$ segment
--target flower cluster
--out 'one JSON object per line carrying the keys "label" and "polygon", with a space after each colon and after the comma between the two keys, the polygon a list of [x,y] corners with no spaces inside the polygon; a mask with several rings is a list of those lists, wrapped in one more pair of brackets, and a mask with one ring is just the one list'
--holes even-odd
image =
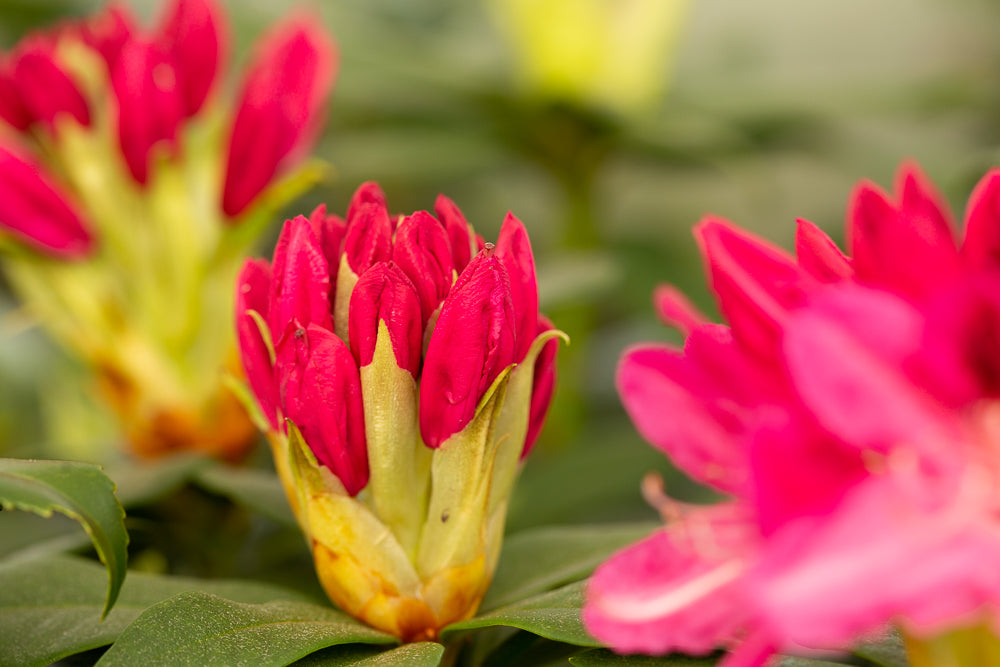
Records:
{"label": "flower cluster", "polygon": [[486,591],[498,558],[508,497],[521,462],[535,442],[553,393],[557,331],[539,314],[534,262],[525,228],[508,214],[495,247],[476,236],[457,207],[442,195],[435,204],[436,217],[422,210],[407,216],[390,216],[380,187],[370,183],[358,188],[343,219],[320,209],[286,222],[271,262],[248,260],[238,280],[236,325],[243,362],[260,426],[267,432],[287,494],[312,547],[319,577],[330,597],[345,611],[407,640],[433,638],[440,627],[472,616]]}
{"label": "flower cluster", "polygon": [[228,55],[228,29],[215,0],[169,0],[155,26],[140,26],[125,6],[112,5],[93,17],[28,36],[0,58],[0,245],[9,281],[31,311],[55,337],[95,368],[107,396],[119,414],[136,452],[152,455],[193,446],[224,456],[236,456],[252,439],[253,427],[221,382],[223,368],[234,365],[234,342],[226,320],[240,258],[275,209],[316,179],[316,167],[296,168],[315,139],[334,77],[336,57],[330,38],[305,18],[292,18],[274,27],[261,41],[233,101],[217,92]]}
{"label": "flower cluster", "polygon": [[[894,197],[865,182],[854,191],[848,218],[850,258],[811,222],[799,220],[795,257],[719,219],[707,219],[696,230],[718,305],[730,325],[709,324],[673,287],[660,288],[655,298],[661,316],[688,336],[683,349],[646,343],[628,351],[619,366],[618,385],[626,407],[642,434],[687,473],[729,497],[715,506],[686,506],[669,499],[647,481],[648,495],[667,518],[668,527],[613,557],[592,578],[585,618],[591,632],[621,651],[703,653],[721,645],[732,648],[727,665],[759,665],[777,650],[842,649],[895,623],[907,638],[914,665],[929,665],[928,642],[955,655],[979,655],[969,642],[996,643],[1000,582],[994,566],[1000,556],[1000,461],[996,448],[1000,431],[1000,170],[989,173],[970,196],[962,244],[957,243],[948,211],[915,166],[901,168]],[[973,626],[986,631],[953,633]]]}

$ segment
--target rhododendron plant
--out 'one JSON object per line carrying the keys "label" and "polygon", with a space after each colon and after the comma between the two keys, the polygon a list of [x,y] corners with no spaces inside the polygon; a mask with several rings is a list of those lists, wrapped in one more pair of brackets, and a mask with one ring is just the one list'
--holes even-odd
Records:
{"label": "rhododendron plant", "polygon": [[696,230],[718,305],[730,325],[711,324],[671,287],[660,288],[655,299],[661,316],[688,336],[683,349],[647,343],[626,352],[617,375],[622,399],[641,433],[686,472],[728,497],[716,505],[697,508],[672,501],[649,479],[646,493],[667,519],[667,527],[610,559],[594,575],[584,616],[591,632],[622,652],[666,653],[673,650],[701,653],[728,646],[727,665],[760,665],[778,651],[838,650],[896,627],[905,638],[913,666],[992,664],[1000,653],[998,634],[1000,532],[997,520],[1000,295],[1000,171],[990,171],[971,194],[960,244],[946,207],[914,165],[902,167],[894,196],[864,182],[854,192],[848,215],[849,256],[811,222],[799,221],[795,257],[719,219],[707,219]]}
{"label": "rhododendron plant", "polygon": [[95,16],[28,36],[0,58],[0,239],[4,268],[16,293],[51,334],[95,369],[105,394],[117,412],[135,452],[154,456],[179,449],[198,449],[230,458],[239,456],[253,440],[255,429],[223,383],[224,369],[236,367],[234,341],[227,321],[232,302],[231,286],[244,253],[277,208],[310,185],[317,178],[317,166],[299,164],[315,138],[335,75],[336,55],[330,38],[307,17],[290,18],[276,25],[257,46],[234,100],[220,92],[230,39],[224,15],[214,0],[168,0],[154,26],[140,26],[125,5],[113,4]]}
{"label": "rhododendron plant", "polygon": [[380,187],[370,183],[357,190],[343,220],[322,208],[286,222],[271,262],[249,260],[238,280],[236,326],[254,412],[268,436],[287,495],[310,544],[321,584],[341,609],[406,641],[435,638],[441,627],[473,616],[497,565],[508,499],[521,463],[536,440],[553,393],[557,331],[539,314],[534,262],[525,227],[511,214],[505,219],[496,245],[483,243],[450,199],[439,197],[434,215],[420,210],[408,216],[390,216]]}

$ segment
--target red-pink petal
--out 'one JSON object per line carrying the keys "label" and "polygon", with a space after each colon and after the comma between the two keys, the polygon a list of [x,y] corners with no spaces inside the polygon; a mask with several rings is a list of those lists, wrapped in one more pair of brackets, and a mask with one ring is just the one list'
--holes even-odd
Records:
{"label": "red-pink petal", "polygon": [[966,214],[965,235],[961,250],[966,264],[972,268],[993,269],[1000,268],[1000,169],[995,169],[989,171],[979,182],[970,196]]}
{"label": "red-pink petal", "polygon": [[676,329],[686,336],[694,329],[709,322],[708,318],[679,290],[674,285],[662,284],[654,288],[653,299],[653,305],[656,312],[663,323]]}
{"label": "red-pink petal", "polygon": [[853,271],[850,260],[842,253],[830,237],[823,232],[818,226],[807,220],[799,218],[797,222],[795,242],[796,255],[800,266],[817,280],[828,283],[847,279],[853,277]]}
{"label": "red-pink petal", "polygon": [[496,256],[503,264],[510,279],[512,304],[514,309],[516,350],[515,361],[519,362],[523,359],[535,338],[538,319],[538,294],[534,260],[529,238],[523,224],[513,214],[508,212],[501,229],[496,246]]}
{"label": "red-pink petal", "polygon": [[[544,424],[555,390],[557,369],[556,364],[556,358],[559,346],[559,339],[551,339],[544,344],[534,363],[532,389],[529,413],[528,427],[524,446],[521,456],[522,460],[528,456],[537,441]],[[555,328],[552,322],[544,316],[540,316],[537,323],[536,336]]]}
{"label": "red-pink petal", "polygon": [[373,181],[369,181],[361,184],[353,194],[348,206],[346,213],[346,219],[349,223],[365,204],[375,205],[385,210],[388,217],[387,202],[386,197],[379,184]]}
{"label": "red-pink petal", "polygon": [[375,263],[392,259],[392,244],[393,226],[386,209],[383,205],[370,203],[361,205],[348,220],[344,244],[344,254],[350,267],[359,276]]}
{"label": "red-pink petal", "polygon": [[280,429],[278,418],[278,396],[273,367],[269,352],[256,321],[247,311],[254,310],[264,319],[269,309],[271,286],[271,268],[267,261],[262,259],[247,259],[240,273],[237,282],[235,314],[237,336],[242,364],[248,382],[257,400],[259,406],[275,431]]}
{"label": "red-pink petal", "polygon": [[489,247],[473,259],[459,277],[443,304],[428,347],[421,379],[419,413],[421,433],[426,445],[436,448],[455,433],[462,430],[473,418],[478,402],[500,373],[515,361],[514,316],[510,293],[510,283],[502,264]]}
{"label": "red-pink petal", "polygon": [[361,367],[369,365],[373,360],[380,322],[385,322],[398,366],[408,371],[416,378],[418,373],[422,354],[423,330],[419,299],[416,288],[404,272],[393,263],[378,262],[361,275],[352,293],[349,314],[349,339],[352,352]]}
{"label": "red-pink petal", "polygon": [[287,336],[278,349],[277,374],[284,413],[298,428],[319,462],[333,472],[353,497],[367,485],[369,474],[362,395],[358,368],[346,344],[331,332],[314,325],[295,330],[293,335]]}
{"label": "red-pink petal", "polygon": [[33,115],[23,99],[13,76],[13,63],[9,57],[0,56],[0,117],[15,129],[22,132],[27,131],[34,120]]}
{"label": "red-pink petal", "polygon": [[88,126],[91,121],[90,111],[87,103],[77,85],[56,61],[51,49],[40,45],[35,46],[28,44],[15,60],[13,67],[13,76],[23,102],[36,120],[44,122],[51,129],[57,117],[62,114],[66,114],[74,118],[80,125]]}
{"label": "red-pink petal", "polygon": [[174,146],[182,116],[182,101],[171,56],[158,44],[142,38],[133,38],[124,45],[112,75],[112,84],[118,103],[118,125],[120,146],[132,176],[139,184],[146,184],[149,173],[150,151],[162,141]]}
{"label": "red-pink petal", "polygon": [[[437,217],[445,228],[447,232],[451,247],[453,262],[456,272],[461,273],[472,258],[472,246],[471,229],[461,211],[453,201],[441,193],[435,201],[434,210]],[[481,243],[478,249],[482,249]]]}
{"label": "red-pink petal", "polygon": [[136,31],[135,26],[135,18],[127,5],[116,2],[110,2],[105,8],[82,23],[80,27],[80,35],[84,43],[101,54],[107,65],[109,71],[113,71],[124,45]]}
{"label": "red-pink petal", "polygon": [[649,537],[619,552],[597,569],[589,583],[583,618],[588,631],[619,653],[665,654],[671,652],[706,654],[737,639],[753,616],[753,612],[741,589],[745,566],[743,560],[751,558],[756,547],[751,520],[740,507],[729,505],[719,505],[691,511],[680,524],[666,530],[659,530]]}
{"label": "red-pink petal", "polygon": [[273,294],[268,319],[276,344],[287,328],[289,322],[296,321],[303,327],[313,324],[326,329],[333,329],[329,297],[330,293],[330,272],[326,260],[308,220],[301,215],[294,219],[286,222],[275,249],[273,267]]}
{"label": "red-pink petal", "polygon": [[70,197],[45,170],[38,162],[21,153],[0,145],[0,228],[7,230],[37,249],[57,257],[71,259],[85,257],[93,251],[94,239],[81,213]]}
{"label": "red-pink petal", "polygon": [[209,95],[219,72],[223,70],[223,63],[228,41],[228,31],[221,8],[212,0],[171,0],[161,21],[158,40],[170,55],[176,71],[183,115],[188,118],[198,112]]}
{"label": "red-pink petal", "polygon": [[774,353],[779,335],[779,329],[786,316],[788,310],[803,304],[808,290],[814,288],[815,282],[785,251],[723,220],[709,218],[700,223],[694,230],[707,264],[712,284],[720,309],[726,317],[737,339],[759,356],[766,357]]}
{"label": "red-pink petal", "polygon": [[418,211],[402,220],[396,231],[392,256],[393,260],[411,280],[419,295],[423,324],[427,322],[450,290],[453,278],[453,267],[450,246],[446,232],[437,220],[425,211]]}
{"label": "red-pink petal", "polygon": [[331,39],[314,21],[300,18],[282,23],[263,38],[242,86],[229,145],[222,209],[229,217],[241,213],[289,162],[294,162],[314,142],[323,120],[323,107],[332,87],[337,65],[337,54]]}

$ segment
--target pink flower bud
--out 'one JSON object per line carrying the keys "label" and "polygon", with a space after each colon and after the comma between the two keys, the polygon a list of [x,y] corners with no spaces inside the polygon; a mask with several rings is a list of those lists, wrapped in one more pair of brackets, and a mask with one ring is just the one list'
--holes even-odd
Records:
{"label": "pink flower bud", "polygon": [[27,131],[34,120],[31,112],[26,105],[17,86],[13,76],[13,62],[7,58],[3,58],[0,62],[0,117],[15,129],[22,132]]}
{"label": "pink flower bud", "polygon": [[404,272],[395,263],[379,262],[367,270],[359,279],[353,291],[350,302],[349,331],[350,347],[360,367],[372,364],[380,322],[385,322],[398,366],[410,372],[416,378],[419,369],[422,352],[423,329],[421,325],[420,304],[416,288]]}
{"label": "pink flower bud", "polygon": [[344,253],[351,269],[359,276],[378,261],[389,261],[392,257],[392,241],[393,227],[386,208],[378,204],[370,203],[359,206],[353,216],[349,216],[347,230],[344,242]]}
{"label": "pink flower bud", "polygon": [[508,213],[503,223],[497,243],[496,256],[503,264],[510,279],[512,300],[515,317],[516,362],[523,359],[535,338],[538,316],[538,295],[534,261],[529,239],[523,224],[513,214]]}
{"label": "pink flower bud", "polygon": [[297,321],[299,327],[314,324],[325,329],[332,329],[329,298],[330,288],[329,267],[309,220],[302,216],[298,216],[294,219],[286,222],[277,243],[274,255],[271,309],[268,318],[272,334],[279,339],[283,336],[290,322]]}
{"label": "pink flower bud", "polygon": [[27,156],[4,146],[0,146],[0,226],[36,248],[57,257],[70,259],[84,257],[93,250],[93,238],[80,214],[68,196],[42,166]]}
{"label": "pink flower bud", "polygon": [[236,328],[241,359],[247,379],[260,407],[274,430],[279,430],[277,388],[270,354],[257,321],[248,311],[254,310],[264,319],[268,313],[272,278],[270,265],[264,259],[246,260],[238,278],[235,311]]}
{"label": "pink flower bud", "polygon": [[264,38],[243,84],[230,140],[223,197],[223,211],[230,216],[238,215],[264,189],[287,163],[296,160],[314,142],[323,119],[323,105],[333,85],[337,56],[332,41],[314,22],[298,19],[281,24]]}
{"label": "pink flower bud", "polygon": [[813,223],[804,219],[798,219],[795,240],[795,249],[799,265],[819,281],[824,282],[835,282],[849,278],[853,275],[853,271],[850,260],[841,252],[832,239]]}
{"label": "pink flower bud", "polygon": [[346,213],[346,218],[349,223],[359,211],[362,206],[366,204],[373,204],[381,207],[387,210],[387,202],[386,197],[382,189],[376,182],[369,181],[360,185],[353,194]]}
{"label": "pink flower bud", "polygon": [[[524,447],[521,455],[522,459],[527,457],[537,440],[545,421],[554,393],[556,381],[556,366],[555,362],[559,344],[558,339],[553,338],[545,343],[535,361],[534,368],[528,428]],[[539,316],[537,324],[536,336],[555,328],[552,322],[545,317]]]}
{"label": "pink flower bud", "polygon": [[472,255],[471,230],[462,212],[451,199],[442,194],[437,197],[434,207],[435,213],[447,232],[450,243],[455,271],[461,273],[469,262]]}
{"label": "pink flower bud", "polygon": [[[328,214],[326,204],[319,204],[308,217],[314,233],[319,241],[323,253],[331,270],[331,281],[335,278],[336,270],[339,265],[343,242],[346,232],[346,224],[344,220],[335,214]],[[331,283],[331,292],[333,287]]]}
{"label": "pink flower bud", "polygon": [[419,414],[420,428],[425,444],[433,448],[438,447],[453,434],[463,429],[473,418],[478,402],[500,373],[515,361],[516,342],[514,333],[515,317],[511,300],[510,282],[502,263],[494,254],[492,243],[469,263],[444,301],[428,347],[421,379]]}
{"label": "pink flower bud", "polygon": [[452,256],[446,231],[438,221],[425,211],[418,211],[403,220],[396,232],[393,250],[393,260],[413,282],[420,297],[421,316],[424,326],[447,294],[453,281],[453,271]]}
{"label": "pink flower bud", "polygon": [[39,38],[31,42],[25,43],[13,66],[13,77],[25,106],[31,113],[35,120],[43,122],[51,129],[57,116],[64,113],[70,115],[81,125],[89,126],[91,119],[87,103],[76,84],[56,61],[51,47]]}
{"label": "pink flower bud", "polygon": [[160,41],[170,55],[176,69],[183,115],[188,118],[199,111],[210,93],[218,72],[222,70],[228,36],[222,12],[213,0],[173,0],[168,7],[162,21],[160,31]]}
{"label": "pink flower bud", "polygon": [[80,37],[88,46],[101,54],[107,64],[109,71],[113,71],[124,45],[135,32],[135,20],[128,6],[116,3],[111,3],[102,11],[80,25]]}
{"label": "pink flower bud", "polygon": [[149,175],[150,152],[159,142],[166,142],[174,149],[178,128],[182,119],[182,101],[172,58],[161,45],[143,38],[134,38],[124,44],[112,75],[112,85],[118,101],[118,126],[121,149],[133,178],[139,183],[145,185]]}
{"label": "pink flower bud", "polygon": [[276,372],[285,416],[296,425],[319,463],[330,469],[342,483],[349,494],[355,496],[367,484],[369,475],[362,395],[358,368],[346,344],[331,332],[315,325],[295,329],[293,335],[286,337],[278,348]]}

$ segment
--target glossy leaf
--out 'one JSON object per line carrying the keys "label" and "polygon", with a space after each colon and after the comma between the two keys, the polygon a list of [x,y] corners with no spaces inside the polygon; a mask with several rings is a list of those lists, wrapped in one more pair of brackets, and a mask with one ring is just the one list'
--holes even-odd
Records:
{"label": "glossy leaf", "polygon": [[203,666],[239,664],[282,667],[317,650],[338,644],[359,643],[385,644],[396,642],[395,638],[375,630],[331,608],[303,602],[282,601],[253,604],[238,603],[204,592],[184,593],[155,605],[144,612],[130,625],[97,664],[101,667],[159,664]]}
{"label": "glossy leaf", "polygon": [[0,645],[0,667],[21,667],[42,666],[74,654],[109,644],[148,607],[185,591],[204,591],[241,602],[256,603],[278,600],[308,600],[303,594],[276,586],[254,582],[227,580],[203,580],[181,577],[167,577],[134,572],[130,573],[115,606],[102,622],[101,615],[104,597],[105,576],[102,567],[89,560],[65,555],[29,561],[8,562],[0,566]]}
{"label": "glossy leaf", "polygon": [[401,646],[387,650],[383,647],[355,645],[345,645],[333,647],[319,651],[293,663],[293,667],[435,667],[439,664],[444,653],[444,646],[434,642],[420,642]]}
{"label": "glossy leaf", "polygon": [[114,494],[115,485],[96,465],[74,462],[0,459],[0,508],[30,511],[47,517],[56,512],[70,517],[79,522],[89,535],[100,558],[106,565],[108,576],[107,593],[101,616],[106,616],[117,598],[126,574],[128,536],[124,523],[125,513]]}
{"label": "glossy leaf", "polygon": [[237,468],[219,464],[200,470],[196,477],[196,482],[205,489],[227,497],[238,503],[243,505],[284,525],[297,526],[295,518],[290,508],[278,477],[273,473],[245,468]]}
{"label": "glossy leaf", "polygon": [[600,646],[599,642],[587,634],[583,626],[580,613],[583,602],[584,582],[576,582],[553,591],[541,594],[478,616],[470,620],[450,625],[443,630],[442,637],[446,642],[462,631],[499,626],[518,628],[551,640],[582,646]]}
{"label": "glossy leaf", "polygon": [[594,568],[616,550],[647,535],[658,526],[653,523],[553,527],[528,530],[506,538],[496,574],[480,610],[487,611],[500,607],[588,576]]}

